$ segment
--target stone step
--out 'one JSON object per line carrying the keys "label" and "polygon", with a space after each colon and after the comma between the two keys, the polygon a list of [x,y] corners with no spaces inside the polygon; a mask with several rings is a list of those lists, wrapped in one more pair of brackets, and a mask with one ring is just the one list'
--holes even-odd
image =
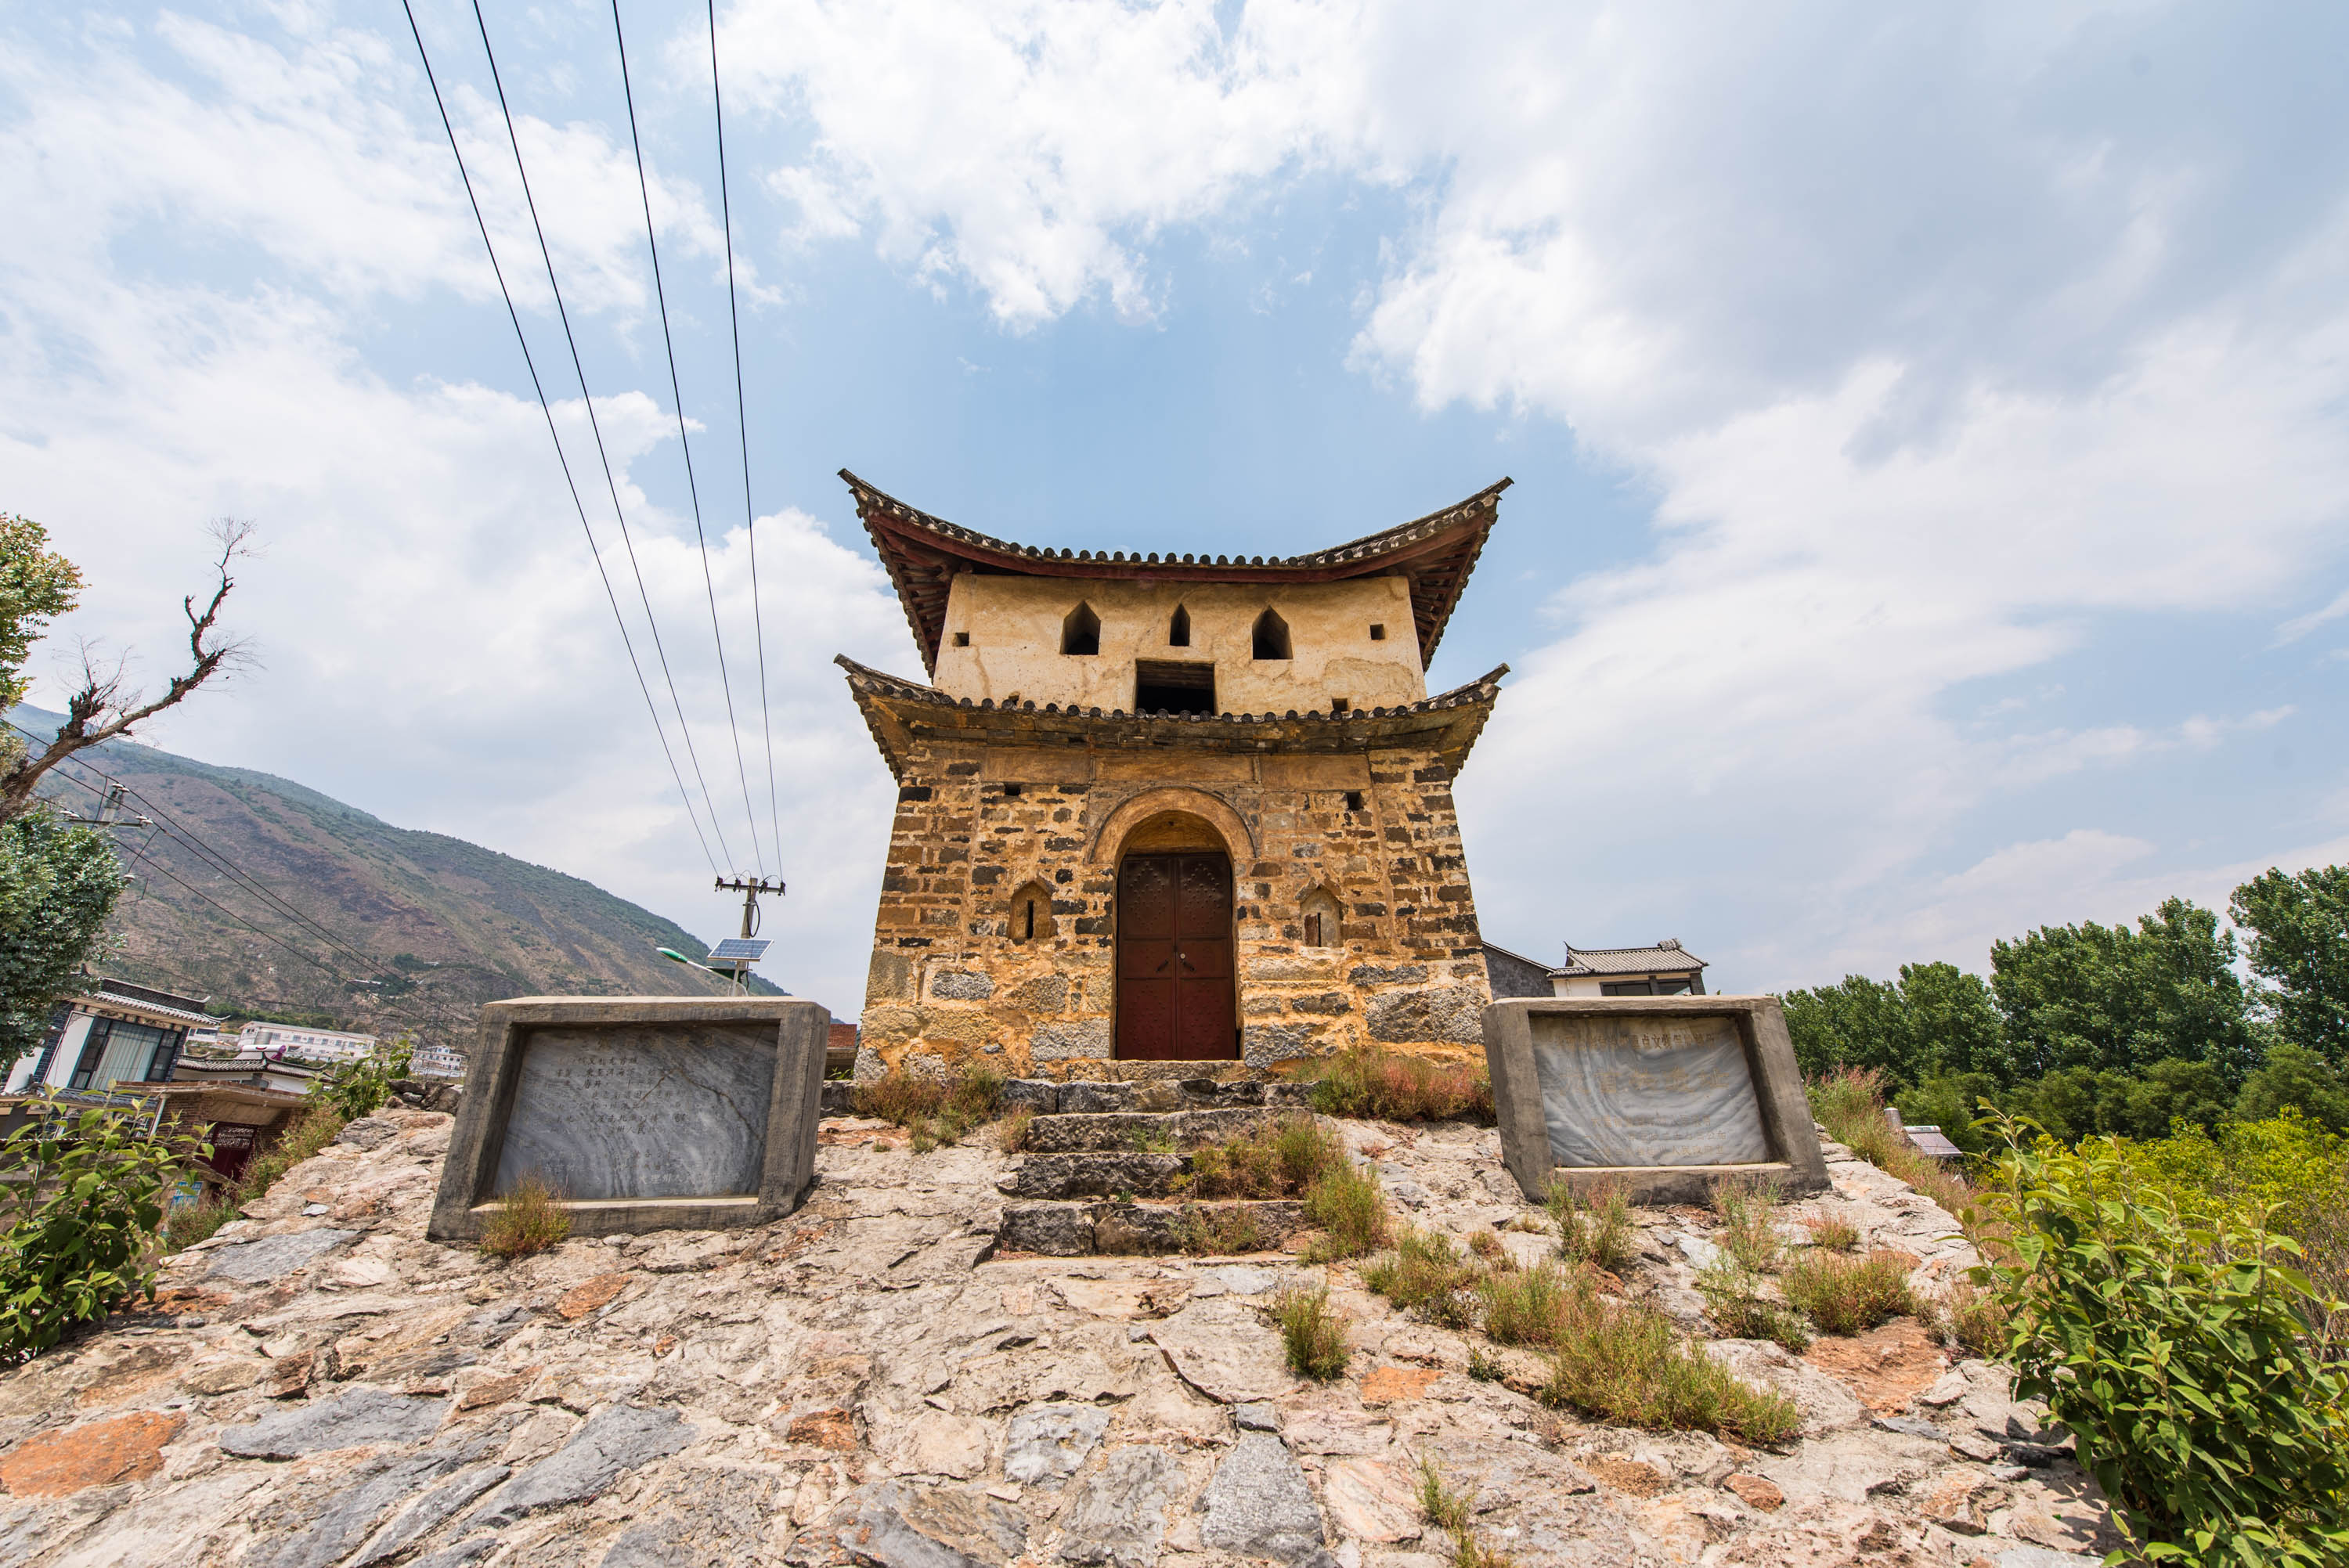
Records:
{"label": "stone step", "polygon": [[1033,1116],[1025,1129],[1025,1146],[1032,1154],[1079,1153],[1170,1152],[1233,1140],[1281,1114],[1262,1106],[1163,1112],[1059,1113]]}
{"label": "stone step", "polygon": [[1061,1200],[1123,1195],[1156,1197],[1169,1195],[1190,1164],[1182,1153],[1124,1151],[1028,1154],[1016,1170],[999,1181],[999,1190],[1009,1196],[1033,1200]]}
{"label": "stone step", "polygon": [[1007,1202],[997,1239],[998,1248],[1061,1256],[1093,1254],[1164,1254],[1192,1250],[1218,1253],[1278,1250],[1288,1237],[1307,1226],[1302,1202],[1289,1199],[1186,1203],[1171,1202]]}

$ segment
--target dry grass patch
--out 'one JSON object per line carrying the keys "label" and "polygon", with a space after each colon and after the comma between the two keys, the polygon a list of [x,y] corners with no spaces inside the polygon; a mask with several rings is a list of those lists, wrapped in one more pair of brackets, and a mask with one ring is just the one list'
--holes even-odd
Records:
{"label": "dry grass patch", "polygon": [[1444,1535],[1450,1568],[1512,1568],[1513,1559],[1485,1545],[1475,1535],[1471,1523],[1472,1494],[1455,1491],[1447,1487],[1433,1460],[1423,1455],[1419,1460],[1418,1501],[1425,1521]]}
{"label": "dry grass patch", "polygon": [[1857,1248],[1860,1239],[1858,1229],[1849,1219],[1840,1216],[1806,1219],[1803,1222],[1810,1236],[1811,1245],[1833,1252],[1851,1252]]}
{"label": "dry grass patch", "polygon": [[1555,1175],[1547,1191],[1545,1203],[1557,1229],[1560,1255],[1612,1273],[1619,1273],[1634,1256],[1634,1226],[1627,1194],[1619,1184],[1608,1183],[1593,1196],[1584,1197],[1564,1175]]}
{"label": "dry grass patch", "polygon": [[1468,1326],[1475,1318],[1475,1302],[1469,1293],[1484,1276],[1484,1272],[1442,1233],[1402,1226],[1394,1234],[1394,1252],[1365,1265],[1361,1272],[1365,1286],[1397,1307],[1414,1312],[1441,1326],[1456,1328]]}
{"label": "dry grass patch", "polygon": [[1751,1272],[1772,1272],[1779,1263],[1783,1245],[1775,1229],[1775,1194],[1766,1186],[1752,1180],[1722,1181],[1714,1190],[1712,1203],[1723,1226],[1720,1247],[1739,1264]]}
{"label": "dry grass patch", "polygon": [[1342,1376],[1350,1359],[1345,1338],[1346,1319],[1330,1305],[1326,1285],[1309,1292],[1296,1287],[1283,1292],[1276,1298],[1273,1311],[1281,1332],[1288,1366],[1299,1375],[1318,1381],[1331,1381]]}
{"label": "dry grass patch", "polygon": [[1883,1248],[1857,1257],[1809,1250],[1789,1263],[1782,1276],[1782,1287],[1789,1303],[1807,1315],[1825,1333],[1841,1336],[1859,1333],[1897,1316],[1917,1313],[1919,1305],[1906,1283],[1918,1260],[1904,1253]]}
{"label": "dry grass patch", "polygon": [[1556,1343],[1558,1327],[1570,1305],[1577,1282],[1554,1264],[1543,1263],[1531,1269],[1490,1274],[1475,1282],[1474,1288],[1485,1332],[1498,1344],[1548,1347]]}
{"label": "dry grass patch", "polygon": [[1338,1137],[1309,1115],[1299,1114],[1257,1129],[1229,1142],[1195,1149],[1177,1189],[1202,1198],[1271,1199],[1299,1196],[1327,1173],[1347,1163],[1343,1148]]}
{"label": "dry grass patch", "polygon": [[1306,1189],[1305,1208],[1308,1220],[1324,1233],[1311,1254],[1315,1261],[1335,1261],[1368,1255],[1385,1243],[1390,1227],[1381,1189],[1376,1172],[1342,1159],[1321,1172]]}
{"label": "dry grass patch", "polygon": [[1846,1068],[1806,1088],[1813,1112],[1832,1138],[1850,1148],[1854,1153],[1924,1193],[1956,1219],[1966,1221],[1979,1196],[1962,1176],[1919,1151],[1893,1129],[1884,1115],[1887,1105],[1881,1073],[1874,1069]]}
{"label": "dry grass patch", "polygon": [[561,1193],[536,1175],[526,1175],[498,1201],[484,1225],[478,1249],[484,1254],[508,1260],[536,1253],[556,1246],[568,1237],[571,1221],[561,1206]]}
{"label": "dry grass patch", "polygon": [[1206,1205],[1185,1204],[1181,1223],[1181,1248],[1186,1253],[1195,1255],[1219,1255],[1265,1251],[1270,1246],[1254,1210],[1237,1204]]}
{"label": "dry grass patch", "polygon": [[1706,1302],[1708,1314],[1725,1337],[1771,1340],[1797,1354],[1807,1347],[1811,1339],[1798,1315],[1789,1310],[1785,1303],[1769,1296],[1763,1276],[1727,1253],[1698,1274],[1697,1286]]}
{"label": "dry grass patch", "polygon": [[1313,1088],[1313,1108],[1327,1115],[1401,1122],[1466,1118],[1488,1124],[1495,1119],[1490,1079],[1481,1062],[1442,1060],[1366,1046],[1350,1048],[1330,1059]]}
{"label": "dry grass patch", "polygon": [[999,1114],[1005,1078],[1001,1074],[982,1068],[950,1077],[921,1076],[893,1068],[882,1078],[857,1083],[853,1099],[857,1115],[887,1121],[909,1130],[913,1152],[922,1153],[956,1141]]}
{"label": "dry grass patch", "polygon": [[1764,1445],[1780,1443],[1800,1429],[1800,1412],[1785,1395],[1754,1389],[1680,1336],[1659,1311],[1644,1305],[1615,1305],[1601,1301],[1587,1280],[1579,1283],[1559,1320],[1550,1379],[1541,1396],[1547,1402],[1605,1420],[1656,1429],[1702,1429]]}

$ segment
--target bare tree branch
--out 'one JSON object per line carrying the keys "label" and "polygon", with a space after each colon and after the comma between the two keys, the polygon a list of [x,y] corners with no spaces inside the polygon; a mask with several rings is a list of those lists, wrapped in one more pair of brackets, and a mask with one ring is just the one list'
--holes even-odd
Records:
{"label": "bare tree branch", "polygon": [[219,614],[235,584],[230,570],[233,562],[253,554],[253,523],[223,516],[208,524],[207,531],[216,544],[215,584],[201,612],[193,593],[183,598],[183,611],[189,624],[189,666],[155,699],[143,702],[139,692],[124,693],[125,664],[119,659],[109,673],[88,646],[82,648],[82,680],[68,700],[66,721],[43,750],[22,757],[0,779],[0,822],[12,819],[30,808],[38,781],[47,772],[77,753],[129,733],[136,725],[181,702],[207,681],[253,662],[249,642],[220,633]]}

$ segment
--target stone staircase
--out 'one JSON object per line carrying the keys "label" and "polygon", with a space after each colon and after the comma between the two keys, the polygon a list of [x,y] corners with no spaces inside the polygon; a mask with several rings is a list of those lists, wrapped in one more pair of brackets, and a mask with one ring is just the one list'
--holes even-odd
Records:
{"label": "stone staircase", "polygon": [[1172,1195],[1191,1165],[1189,1150],[1230,1140],[1268,1121],[1309,1107],[1310,1086],[1273,1081],[1229,1080],[1201,1076],[1108,1083],[1019,1081],[1006,1099],[1036,1110],[1027,1126],[1024,1155],[999,1184],[1007,1198],[997,1240],[999,1249],[1057,1255],[1173,1253],[1184,1250],[1200,1226],[1231,1242],[1218,1250],[1250,1252],[1275,1245],[1303,1224],[1302,1205],[1295,1200],[1186,1201]]}

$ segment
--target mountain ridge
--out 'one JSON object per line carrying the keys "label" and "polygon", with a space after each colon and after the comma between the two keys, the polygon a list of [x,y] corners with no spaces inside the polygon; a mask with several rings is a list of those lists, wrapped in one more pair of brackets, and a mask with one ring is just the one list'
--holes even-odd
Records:
{"label": "mountain ridge", "polygon": [[[54,773],[43,794],[85,816],[98,805],[103,773],[130,789],[123,815],[158,819],[154,830],[115,829],[118,855],[133,879],[108,931],[118,946],[92,965],[135,982],[212,995],[215,1012],[322,1014],[367,1032],[411,1034],[468,1047],[479,1004],[513,995],[719,995],[726,984],[657,956],[657,947],[705,950],[686,928],[575,876],[436,831],[400,828],[302,783],[257,770],[202,762],[140,743],[116,741],[93,748]],[[313,930],[184,842],[175,825],[324,930]],[[53,733],[62,717],[21,705],[7,716],[23,731]],[[781,994],[754,977],[755,992]]]}

